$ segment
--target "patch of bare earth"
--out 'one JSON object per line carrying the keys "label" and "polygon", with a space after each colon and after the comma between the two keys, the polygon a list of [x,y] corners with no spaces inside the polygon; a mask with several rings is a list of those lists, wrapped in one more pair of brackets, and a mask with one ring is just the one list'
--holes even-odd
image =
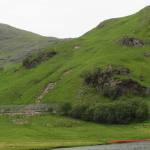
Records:
{"label": "patch of bare earth", "polygon": [[71,73],[72,71],[72,69],[64,71],[63,76],[65,76]]}
{"label": "patch of bare earth", "polygon": [[49,91],[53,89],[55,87],[56,83],[57,82],[52,82],[48,83],[48,84],[44,89],[40,95],[38,97],[36,101],[36,103],[41,103],[41,101],[44,97],[45,95],[49,93]]}

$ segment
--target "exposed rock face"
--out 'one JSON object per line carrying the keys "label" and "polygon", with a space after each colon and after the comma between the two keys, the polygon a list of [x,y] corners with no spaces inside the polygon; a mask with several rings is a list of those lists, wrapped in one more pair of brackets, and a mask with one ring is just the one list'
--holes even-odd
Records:
{"label": "exposed rock face", "polygon": [[149,94],[149,88],[147,88],[143,86],[139,83],[138,82],[133,80],[129,78],[130,79],[119,79],[120,76],[128,77],[130,70],[126,68],[120,67],[112,67],[111,65],[106,68],[107,69],[101,70],[97,70],[93,73],[89,73],[86,77],[85,79],[85,83],[88,85],[90,85],[96,88],[98,92],[102,93],[105,96],[109,97],[113,99],[115,99],[121,96],[125,95],[129,95],[144,96]]}
{"label": "exposed rock face", "polygon": [[115,75],[128,75],[130,72],[131,71],[127,68],[118,67],[114,67],[111,65],[109,65],[106,69],[102,70],[101,69],[97,69],[95,72],[91,73],[88,74],[85,79],[85,82],[88,84],[96,85],[104,83],[109,80],[111,80],[111,78]]}
{"label": "exposed rock face", "polygon": [[127,95],[131,95],[129,94],[140,96],[145,96],[147,92],[147,88],[141,85],[137,82],[131,79],[127,79],[125,80],[117,80],[111,81],[113,82],[109,84],[111,85],[108,85],[105,87],[107,91],[104,91],[104,95],[110,97],[112,97],[114,99],[120,96]]}
{"label": "exposed rock face", "polygon": [[132,37],[123,37],[125,38],[121,39],[121,44],[127,46],[140,47],[144,45],[144,42],[142,40]]}

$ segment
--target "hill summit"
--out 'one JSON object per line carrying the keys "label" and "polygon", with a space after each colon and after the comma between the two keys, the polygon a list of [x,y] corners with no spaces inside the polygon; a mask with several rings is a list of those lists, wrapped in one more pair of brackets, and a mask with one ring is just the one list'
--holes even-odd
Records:
{"label": "hill summit", "polygon": [[48,45],[56,41],[56,38],[52,38],[44,37],[40,35],[36,34],[26,31],[15,28],[5,24],[0,24],[0,64],[1,66],[12,63],[17,63],[19,62],[28,54],[40,51]]}

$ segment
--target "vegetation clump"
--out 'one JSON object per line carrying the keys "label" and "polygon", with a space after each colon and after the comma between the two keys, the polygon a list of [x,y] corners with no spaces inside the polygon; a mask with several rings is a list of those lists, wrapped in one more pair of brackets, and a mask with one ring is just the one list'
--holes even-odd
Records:
{"label": "vegetation clump", "polygon": [[93,114],[93,119],[95,122],[108,123],[122,124],[126,124],[132,122],[136,122],[143,121],[147,119],[148,119],[148,107],[145,102],[141,101],[133,100],[129,100],[131,101],[118,101],[113,103],[105,104],[100,104],[96,105]]}
{"label": "vegetation clump", "polygon": [[65,115],[71,116],[71,117],[88,121],[98,122],[99,123],[118,124],[127,124],[133,122],[140,122],[145,120],[148,119],[149,115],[149,110],[147,105],[144,101],[140,100],[129,100],[125,101],[116,101],[108,103],[98,103],[91,105],[84,104],[82,103],[78,103],[72,106],[73,107],[68,107],[67,111],[67,115],[65,110]]}
{"label": "vegetation clump", "polygon": [[141,40],[133,37],[125,37],[121,39],[121,44],[126,46],[139,47],[143,46],[144,44],[145,43]]}
{"label": "vegetation clump", "polygon": [[130,71],[128,68],[120,67],[114,67],[111,65],[109,65],[106,69],[100,70],[102,69],[98,69],[91,73],[89,73],[86,75],[84,80],[87,85],[95,87],[97,90],[99,92],[105,96],[106,96],[112,99],[115,99],[121,96],[128,95],[144,96],[149,94],[149,88],[142,86],[141,84],[134,80],[129,78],[125,79],[122,79],[122,77],[128,77],[129,73],[130,75]]}
{"label": "vegetation clump", "polygon": [[36,67],[36,66],[44,61],[45,61],[57,54],[55,51],[51,51],[49,52],[41,52],[35,55],[31,55],[27,57],[23,60],[22,64],[26,69],[30,69]]}
{"label": "vegetation clump", "polygon": [[68,115],[70,110],[72,109],[72,107],[70,103],[63,103],[60,108],[59,111],[60,114],[63,115]]}

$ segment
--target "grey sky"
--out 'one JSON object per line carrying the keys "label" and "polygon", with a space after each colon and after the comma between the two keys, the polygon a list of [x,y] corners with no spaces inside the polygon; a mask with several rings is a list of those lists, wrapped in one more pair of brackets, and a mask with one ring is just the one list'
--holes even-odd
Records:
{"label": "grey sky", "polygon": [[27,30],[47,36],[64,37],[75,37],[79,36],[83,34],[89,30],[94,27],[102,21],[109,18],[116,17],[125,16],[134,13],[139,10],[148,5],[150,5],[150,0],[0,0],[0,22],[3,23],[9,24],[13,26]]}

